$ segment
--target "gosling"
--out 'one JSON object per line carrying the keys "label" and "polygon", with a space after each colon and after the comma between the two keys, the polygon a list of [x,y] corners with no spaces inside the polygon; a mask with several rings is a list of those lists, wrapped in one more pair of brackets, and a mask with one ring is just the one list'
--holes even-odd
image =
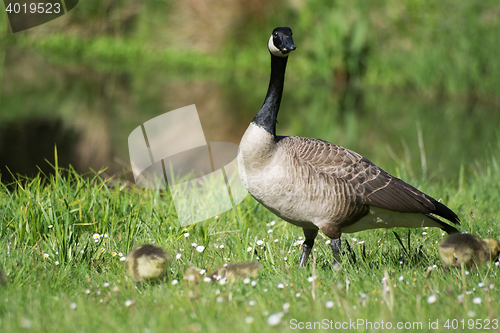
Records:
{"label": "gosling", "polygon": [[220,276],[220,278],[225,278],[227,282],[234,282],[239,279],[247,277],[256,278],[261,270],[261,264],[256,262],[242,262],[244,263],[226,264],[219,266],[216,270],[212,272],[209,276],[212,280],[217,280],[217,277]]}
{"label": "gosling", "polygon": [[490,238],[484,239],[468,234],[455,234],[443,239],[439,246],[439,253],[443,263],[446,266],[460,267],[462,263],[467,268],[472,268],[481,265],[487,261],[493,261],[497,259],[500,252],[500,246],[498,241]]}
{"label": "gosling", "polygon": [[131,276],[136,281],[138,286],[140,287],[143,280],[152,281],[161,279],[166,280],[168,279],[168,275],[166,274],[166,270],[169,264],[169,258],[161,247],[145,244],[147,245],[142,245],[136,248],[126,256],[125,265]]}

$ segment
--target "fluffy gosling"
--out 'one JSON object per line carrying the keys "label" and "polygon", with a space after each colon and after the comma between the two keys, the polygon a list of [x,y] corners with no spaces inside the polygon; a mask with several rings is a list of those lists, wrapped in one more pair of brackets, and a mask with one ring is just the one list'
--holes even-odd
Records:
{"label": "fluffy gosling", "polygon": [[442,240],[439,246],[439,253],[443,263],[446,266],[460,267],[462,263],[465,267],[470,268],[481,265],[486,261],[493,261],[497,259],[500,252],[500,246],[497,240],[489,238],[488,239],[484,239],[468,234],[454,234]]}
{"label": "fluffy gosling", "polygon": [[212,280],[216,280],[218,275],[219,276],[229,282],[234,282],[239,279],[245,278],[246,277],[257,278],[262,266],[257,262],[242,262],[244,263],[239,263],[224,265],[219,266],[216,270],[212,272],[209,276]]}
{"label": "fluffy gosling", "polygon": [[147,245],[142,245],[136,248],[126,256],[125,265],[130,274],[140,287],[143,280],[153,281],[159,279],[169,279],[166,271],[169,264],[169,258],[161,247],[145,244]]}

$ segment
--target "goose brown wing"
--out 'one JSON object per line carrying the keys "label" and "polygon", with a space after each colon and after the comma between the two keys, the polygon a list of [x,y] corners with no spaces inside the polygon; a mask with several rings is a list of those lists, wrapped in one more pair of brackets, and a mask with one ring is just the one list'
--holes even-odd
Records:
{"label": "goose brown wing", "polygon": [[370,205],[394,211],[406,213],[420,213],[427,214],[432,213],[447,219],[458,225],[459,220],[456,214],[444,205],[398,178],[394,177],[359,154],[347,149],[322,140],[300,137],[286,137],[279,140],[279,145],[290,151],[294,151],[296,156],[301,162],[306,164],[317,173],[323,173],[335,178],[344,180],[352,185],[358,195],[362,196],[364,204]]}

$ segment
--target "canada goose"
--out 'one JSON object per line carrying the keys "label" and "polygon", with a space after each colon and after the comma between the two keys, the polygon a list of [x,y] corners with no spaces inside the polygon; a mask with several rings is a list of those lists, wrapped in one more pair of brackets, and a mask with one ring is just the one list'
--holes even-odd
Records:
{"label": "canada goose", "polygon": [[305,239],[299,267],[303,267],[308,258],[319,229],[332,240],[331,245],[335,260],[339,260],[341,234],[376,228],[406,227],[410,228],[427,227],[438,227],[449,233],[458,232],[456,228],[440,220],[431,213],[440,216],[458,225],[460,224],[457,215],[443,204],[378,167],[367,159],[355,152],[319,139],[289,136],[276,136],[276,124],[284,83],[284,76],[289,53],[295,49],[290,28],[275,28],[268,42],[268,48],[271,55],[271,73],[269,86],[263,105],[250,124],[242,138],[238,158],[239,173],[243,184],[250,194],[265,207],[284,220],[303,228]]}
{"label": "canada goose", "polygon": [[229,282],[234,282],[238,279],[247,277],[256,278],[261,270],[262,266],[260,263],[256,262],[242,262],[244,263],[227,264],[219,266],[216,270],[209,274],[209,277],[213,280],[217,280],[217,277],[224,278]]}
{"label": "canada goose", "polygon": [[168,265],[169,258],[165,254],[164,250],[160,247],[148,244],[137,247],[126,255],[125,265],[132,277],[137,283],[140,288],[142,280],[168,279],[166,272]]}
{"label": "canada goose", "polygon": [[443,263],[446,266],[459,266],[462,264],[468,268],[480,265],[489,260],[493,261],[497,259],[500,251],[500,246],[497,240],[489,238],[488,239],[484,239],[468,234],[455,234],[443,239],[439,246],[439,253]]}

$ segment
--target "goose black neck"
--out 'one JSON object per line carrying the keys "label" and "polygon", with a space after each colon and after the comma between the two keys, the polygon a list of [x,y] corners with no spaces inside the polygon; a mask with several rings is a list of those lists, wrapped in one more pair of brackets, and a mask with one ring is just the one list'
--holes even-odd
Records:
{"label": "goose black neck", "polygon": [[261,127],[274,136],[276,136],[276,127],[277,117],[283,92],[285,71],[288,57],[279,57],[271,54],[271,75],[268,90],[263,104],[259,112],[254,118],[252,122]]}

